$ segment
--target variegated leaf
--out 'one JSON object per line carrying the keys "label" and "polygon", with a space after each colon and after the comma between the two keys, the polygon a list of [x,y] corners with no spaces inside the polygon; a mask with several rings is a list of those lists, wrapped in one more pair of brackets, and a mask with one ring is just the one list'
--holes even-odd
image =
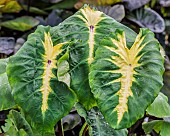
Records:
{"label": "variegated leaf", "polygon": [[63,22],[58,26],[54,28],[54,36],[59,38],[57,39],[61,41],[62,42],[67,41],[73,38],[79,40],[75,45],[70,47],[70,59],[69,61],[70,65],[71,83],[71,87],[76,93],[78,97],[80,103],[88,110],[94,106],[96,105],[96,103],[90,89],[88,77],[90,64],[93,62],[96,49],[98,47],[101,40],[112,31],[115,32],[116,28],[120,28],[124,30],[128,34],[127,39],[129,43],[134,41],[134,37],[136,36],[136,33],[132,31],[132,30],[121,24],[116,21],[110,17],[99,11],[94,10],[96,9],[92,9],[88,6],[86,6],[81,9],[74,15],[70,17]]}
{"label": "variegated leaf", "polygon": [[163,63],[163,59],[160,53],[160,46],[158,42],[154,37],[153,33],[147,29],[141,29],[139,34],[138,34],[134,43],[127,47],[128,42],[126,39],[127,35],[124,31],[118,30],[107,38],[105,38],[96,52],[95,61],[91,64],[90,83],[92,90],[97,101],[100,109],[106,120],[113,128],[117,129],[130,127],[133,124],[140,118],[143,116],[146,109],[148,105],[152,103],[155,98],[163,85],[162,80],[162,75],[164,71]]}
{"label": "variegated leaf", "polygon": [[25,113],[29,118],[33,128],[38,128],[40,135],[44,135],[47,132],[54,132],[53,128],[57,121],[67,114],[71,109],[76,100],[76,96],[68,87],[64,82],[59,81],[57,74],[58,68],[57,64],[59,59],[66,53],[66,47],[70,44],[69,42],[59,43],[55,41],[52,35],[50,27],[46,27],[40,26],[35,32],[28,37],[28,40],[23,46],[17,53],[17,54],[9,58],[9,64],[8,62],[7,72],[12,89],[12,93],[16,101],[23,109]]}

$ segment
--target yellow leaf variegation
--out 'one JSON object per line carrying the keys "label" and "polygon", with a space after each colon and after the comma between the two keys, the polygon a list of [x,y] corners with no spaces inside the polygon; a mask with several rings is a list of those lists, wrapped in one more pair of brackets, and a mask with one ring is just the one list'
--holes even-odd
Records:
{"label": "yellow leaf variegation", "polygon": [[91,64],[90,83],[93,93],[97,100],[103,114],[112,127],[117,128],[121,128],[130,127],[136,121],[143,116],[145,111],[147,107],[154,99],[156,97],[162,86],[162,75],[164,70],[163,65],[163,59],[160,53],[159,43],[157,41],[154,37],[153,33],[146,29],[141,29],[140,33],[137,36],[134,43],[128,48],[127,43],[126,37],[124,31],[117,30],[116,34],[112,34],[103,40],[101,48],[99,47],[96,54],[94,63]]}
{"label": "yellow leaf variegation", "polygon": [[13,56],[9,58],[9,63],[7,68],[7,72],[9,79],[10,84],[12,88],[12,93],[17,104],[22,107],[27,119],[31,123],[34,130],[39,130],[38,132],[40,136],[47,135],[54,135],[53,127],[57,122],[59,120],[69,112],[74,104],[76,100],[76,96],[65,83],[60,81],[57,76],[58,67],[57,65],[60,58],[66,53],[68,45],[72,43],[68,42],[54,42],[54,37],[51,36],[51,27],[46,27],[40,26],[35,32],[28,37],[28,40],[19,51]]}
{"label": "yellow leaf variegation", "polygon": [[41,109],[43,113],[44,112],[48,109],[48,98],[49,94],[52,90],[52,88],[50,86],[50,79],[53,78],[57,78],[55,74],[53,74],[52,69],[56,68],[57,70],[57,62],[56,57],[64,50],[60,49],[68,42],[64,43],[61,43],[54,46],[53,45],[52,39],[51,38],[50,33],[44,33],[44,37],[45,41],[44,42],[42,41],[45,51],[45,54],[43,55],[44,61],[44,72],[42,76],[44,77],[42,77],[43,81],[43,84],[40,90],[41,90],[42,94],[42,105]]}
{"label": "yellow leaf variegation", "polygon": [[70,59],[69,59],[71,79],[70,86],[76,93],[79,101],[87,110],[89,110],[94,106],[96,106],[96,102],[91,91],[91,89],[89,85],[89,81],[88,76],[90,68],[91,63],[94,61],[95,52],[98,47],[101,40],[107,35],[111,32],[113,32],[118,28],[122,28],[125,32],[130,34],[126,37],[129,41],[133,42],[136,35],[134,32],[125,26],[117,22],[103,13],[94,9],[92,9],[88,6],[86,5],[75,14],[67,19],[58,26],[54,28],[54,35],[52,35],[58,37],[58,35],[62,37],[64,34],[64,39],[69,41],[69,40],[73,38],[79,40],[75,45],[70,47]]}

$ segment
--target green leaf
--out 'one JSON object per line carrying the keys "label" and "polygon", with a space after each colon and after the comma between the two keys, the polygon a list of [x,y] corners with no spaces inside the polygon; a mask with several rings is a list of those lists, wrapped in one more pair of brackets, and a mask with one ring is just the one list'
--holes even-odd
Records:
{"label": "green leaf", "polygon": [[[87,111],[80,105],[82,104],[77,103],[76,105],[76,109],[78,112],[80,116],[84,117],[87,123],[92,129],[92,136],[127,136],[127,129],[117,130],[115,130],[109,126],[109,125],[105,120],[103,116],[97,107],[92,108],[91,110]],[[83,132],[79,133],[82,134],[82,133]]]}
{"label": "green leaf", "polygon": [[16,18],[16,19],[3,22],[0,23],[0,26],[6,27],[10,29],[21,31],[25,31],[29,30],[34,27],[38,25],[39,23],[40,22],[36,19],[32,17],[28,16],[21,16],[23,17]]}
{"label": "green leaf", "polygon": [[15,106],[15,103],[12,95],[11,94],[11,88],[9,84],[8,79],[6,72],[6,68],[8,61],[8,59],[0,59],[0,99],[1,97],[0,102],[0,111],[9,109]]}
{"label": "green leaf", "polygon": [[6,72],[6,67],[9,59],[7,58],[5,59],[0,59],[0,75]]}
{"label": "green leaf", "polygon": [[131,11],[139,8],[148,3],[150,0],[123,0],[124,3],[125,1],[125,8],[126,8]]}
{"label": "green leaf", "polygon": [[118,4],[111,7],[112,6],[101,6],[97,7],[97,9],[103,12],[107,15],[111,17],[119,22],[125,17],[125,10],[123,5]]}
{"label": "green leaf", "polygon": [[58,9],[70,9],[74,7],[74,4],[78,1],[76,0],[62,0],[61,2],[54,4],[52,4],[54,5],[45,9],[45,10]]}
{"label": "green leaf", "polygon": [[6,121],[5,127],[2,127],[2,128],[5,132],[5,136],[12,136],[10,135],[19,136],[33,136],[33,134],[32,130],[30,126],[23,116],[18,111],[12,110],[9,112],[8,119]]}
{"label": "green leaf", "polygon": [[118,30],[106,38],[101,42],[101,46],[96,50],[94,61],[91,65],[90,80],[90,84],[93,93],[97,101],[99,107],[106,120],[113,128],[118,129],[123,128],[127,128],[134,124],[135,122],[143,116],[146,109],[153,101],[158,94],[163,85],[162,75],[164,71],[163,59],[160,53],[160,44],[155,38],[153,33],[147,29],[141,29],[139,33],[136,38],[135,42],[128,47],[128,42],[126,39],[127,35],[124,31]]}
{"label": "green leaf", "polygon": [[31,124],[34,129],[38,129],[39,135],[45,135],[46,131],[48,133],[54,132],[53,128],[56,123],[64,116],[68,114],[74,104],[76,100],[75,94],[64,82],[60,82],[57,76],[58,67],[57,64],[59,59],[64,55],[67,50],[67,46],[74,43],[68,41],[63,43],[56,41],[54,36],[53,38],[53,33],[51,27],[47,27],[39,26],[37,30],[32,34],[28,38],[28,40],[15,55],[9,58],[9,64],[8,62],[7,72],[12,89],[12,93],[16,102],[23,110],[28,120]]}
{"label": "green leaf", "polygon": [[1,12],[5,13],[18,12],[22,9],[18,2],[15,0],[1,0],[0,5],[0,14]]}
{"label": "green leaf", "polygon": [[153,130],[154,130],[158,133],[159,133],[164,122],[163,120],[154,120],[152,121],[147,123],[143,123],[142,126],[142,127],[146,134],[152,133],[150,132]]}
{"label": "green leaf", "polygon": [[155,120],[147,123],[143,123],[142,126],[142,127],[146,134],[148,134],[153,130],[155,130],[158,134],[160,131],[160,136],[168,136],[170,133],[170,123],[162,120]]}
{"label": "green leaf", "polygon": [[150,29],[150,30],[154,32],[159,33],[163,32],[165,29],[165,24],[163,18],[155,11],[149,8],[141,8],[139,9],[138,9],[132,12],[131,11],[129,15],[127,15],[127,17],[128,19],[136,23],[141,27],[146,27]]}
{"label": "green leaf", "polygon": [[109,126],[109,125],[105,120],[103,116],[97,107],[92,108],[89,112],[88,110],[87,114],[88,114],[86,119],[88,123],[92,128],[92,136],[127,136],[128,131],[126,130],[128,129],[115,130]]}
{"label": "green leaf", "polygon": [[86,5],[80,10],[75,14],[64,21],[58,26],[53,29],[54,33],[53,37],[57,37],[57,40],[62,41],[60,42],[67,41],[72,39],[76,39],[79,40],[74,46],[70,46],[69,59],[71,80],[71,85],[70,87],[76,92],[79,102],[88,110],[92,108],[92,107],[96,105],[96,103],[90,88],[89,83],[89,76],[88,78],[89,70],[90,66],[94,59],[94,55],[97,48],[98,47],[101,40],[112,31],[114,32],[117,28],[121,28],[126,31],[124,32],[128,34],[127,39],[130,45],[135,39],[136,33],[131,30],[125,26],[119,23],[110,17],[109,17],[103,13],[90,8],[90,7]]}
{"label": "green leaf", "polygon": [[159,118],[167,117],[170,116],[170,105],[168,103],[168,97],[163,94],[164,93],[159,93],[159,94],[154,101],[146,110],[150,116],[151,115]]}
{"label": "green leaf", "polygon": [[[36,7],[29,7],[29,12],[42,15],[48,15],[48,13],[43,10],[40,9]],[[27,11],[28,7],[27,5],[23,5],[23,7],[22,5],[23,9]]]}

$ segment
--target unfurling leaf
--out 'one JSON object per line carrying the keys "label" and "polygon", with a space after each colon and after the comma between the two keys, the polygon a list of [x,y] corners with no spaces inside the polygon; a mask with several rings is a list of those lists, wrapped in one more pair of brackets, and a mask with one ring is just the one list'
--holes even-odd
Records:
{"label": "unfurling leaf", "polygon": [[163,84],[162,74],[164,73],[163,59],[160,53],[160,49],[158,41],[154,37],[153,33],[147,29],[141,29],[139,34],[138,34],[134,43],[128,46],[125,33],[123,31],[117,30],[116,33],[112,33],[108,38],[104,39],[100,46],[97,50],[95,55],[94,62],[91,64],[90,83],[91,88],[94,95],[97,100],[100,109],[106,120],[112,127],[117,129],[130,127],[133,124],[140,118],[143,116],[146,109],[153,101],[158,94]]}

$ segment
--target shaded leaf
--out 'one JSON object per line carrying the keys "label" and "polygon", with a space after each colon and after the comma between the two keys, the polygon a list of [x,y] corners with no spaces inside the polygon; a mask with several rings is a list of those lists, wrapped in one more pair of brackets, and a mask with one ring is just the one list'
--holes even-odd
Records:
{"label": "shaded leaf", "polygon": [[143,123],[142,126],[142,127],[146,134],[148,134],[153,130],[155,130],[158,134],[159,132],[160,131],[162,126],[164,122],[163,120],[154,120],[152,121],[147,123]]}
{"label": "shaded leaf", "polygon": [[15,39],[12,37],[0,37],[0,53],[3,53],[8,55],[12,53],[13,53],[15,44]]}
{"label": "shaded leaf", "polygon": [[170,123],[162,120],[155,120],[147,123],[143,123],[142,125],[142,129],[143,128],[146,134],[148,134],[153,130],[155,130],[158,134],[160,131],[160,136],[168,136],[170,133]]}
{"label": "shaded leaf", "polygon": [[1,0],[0,5],[0,12],[6,13],[17,12],[18,12],[22,9],[18,2],[15,0]]}
{"label": "shaded leaf", "polygon": [[62,22],[63,20],[58,14],[62,12],[61,10],[53,10],[48,16],[44,21],[44,19],[40,17],[37,17],[35,18],[39,20],[41,25],[48,26],[46,25],[55,26]]}
{"label": "shaded leaf", "polygon": [[159,93],[159,95],[155,98],[154,102],[145,110],[149,113],[147,114],[160,118],[166,117],[170,116],[170,105],[168,103],[168,97],[163,94],[164,93]]}
{"label": "shaded leaf", "polygon": [[162,13],[164,17],[170,17],[170,8],[168,7],[162,7],[161,9],[161,13]]}
{"label": "shaded leaf", "polygon": [[141,27],[146,27],[150,29],[150,30],[154,32],[159,33],[163,32],[165,28],[165,24],[163,18],[155,11],[149,8],[141,8],[139,9],[138,9],[132,12],[129,12],[131,13],[127,15],[127,18],[132,21],[136,23]]}
{"label": "shaded leaf", "polygon": [[12,89],[13,87],[12,93],[16,102],[23,110],[25,114],[27,119],[34,129],[40,135],[44,135],[47,133],[54,133],[54,127],[58,120],[67,115],[72,108],[76,100],[76,97],[74,93],[64,82],[60,82],[57,76],[58,66],[57,64],[60,58],[65,54],[67,50],[67,46],[68,46],[74,43],[68,41],[60,43],[62,42],[55,41],[55,37],[50,36],[54,34],[51,27],[47,27],[39,26],[35,32],[29,36],[27,41],[15,55],[9,58],[8,66],[7,68],[7,72]]}
{"label": "shaded leaf", "polygon": [[112,6],[101,6],[97,7],[98,10],[103,12],[107,15],[111,17],[120,22],[125,16],[125,10],[123,5],[120,5],[118,4],[111,7]]}
{"label": "shaded leaf", "polygon": [[12,136],[10,135],[19,136],[33,136],[33,134],[32,130],[30,126],[23,116],[18,111],[12,110],[11,110],[8,115],[8,118],[6,122],[5,127],[2,127],[2,129],[6,132],[5,135],[6,136]]}
{"label": "shaded leaf", "polygon": [[105,120],[103,116],[97,107],[92,108],[91,110],[87,111],[80,105],[82,104],[77,103],[76,106],[76,108],[80,116],[84,117],[87,123],[92,129],[92,136],[127,136],[127,129],[117,130],[115,130],[109,126],[109,125]]}
{"label": "shaded leaf", "polygon": [[148,3],[150,0],[123,0],[124,3],[125,1],[125,8],[129,9],[131,11],[135,9],[137,9]]}
{"label": "shaded leaf", "polygon": [[10,29],[21,31],[25,31],[29,30],[34,27],[38,25],[39,23],[40,22],[36,19],[32,17],[28,16],[21,16],[23,17],[16,18],[16,19],[3,22],[0,23],[0,26],[6,27]]}
{"label": "shaded leaf", "polygon": [[77,9],[81,9],[79,8],[83,7],[84,4],[91,4],[96,6],[100,6],[105,5],[103,6],[107,5],[111,5],[117,3],[122,2],[122,0],[81,0],[77,1],[77,3],[73,6]]}
{"label": "shaded leaf", "polygon": [[[36,7],[29,7],[29,12],[42,15],[48,15],[48,13],[47,12]],[[22,5],[23,9],[27,11],[28,7],[27,5],[23,5],[23,7]]]}
{"label": "shaded leaf", "polygon": [[158,41],[154,38],[154,33],[147,29],[140,29],[140,31],[136,38],[135,42],[129,46],[127,45],[128,41],[126,39],[127,34],[125,35],[124,31],[118,30],[106,38],[101,42],[101,46],[96,50],[94,61],[90,66],[91,71],[89,76],[90,80],[90,85],[95,98],[96,98],[99,107],[106,120],[113,128],[118,129],[123,128],[127,128],[131,126],[139,119],[144,116],[145,111],[148,106],[153,102],[155,98],[158,94],[163,85],[163,80],[162,76],[164,71],[164,64],[163,66],[164,59],[160,52],[160,45]]}
{"label": "shaded leaf", "polygon": [[170,0],[159,0],[160,5],[164,7],[170,7]]}
{"label": "shaded leaf", "polygon": [[[79,115],[77,114],[69,114],[62,119],[63,130],[65,131],[74,129],[75,127],[81,123],[81,119]],[[56,131],[58,132],[58,124],[56,127]]]}
{"label": "shaded leaf", "polygon": [[78,1],[76,0],[64,0],[58,3],[54,4],[53,5],[53,6],[46,8],[46,10],[57,9],[70,9],[74,7],[74,4]]}

